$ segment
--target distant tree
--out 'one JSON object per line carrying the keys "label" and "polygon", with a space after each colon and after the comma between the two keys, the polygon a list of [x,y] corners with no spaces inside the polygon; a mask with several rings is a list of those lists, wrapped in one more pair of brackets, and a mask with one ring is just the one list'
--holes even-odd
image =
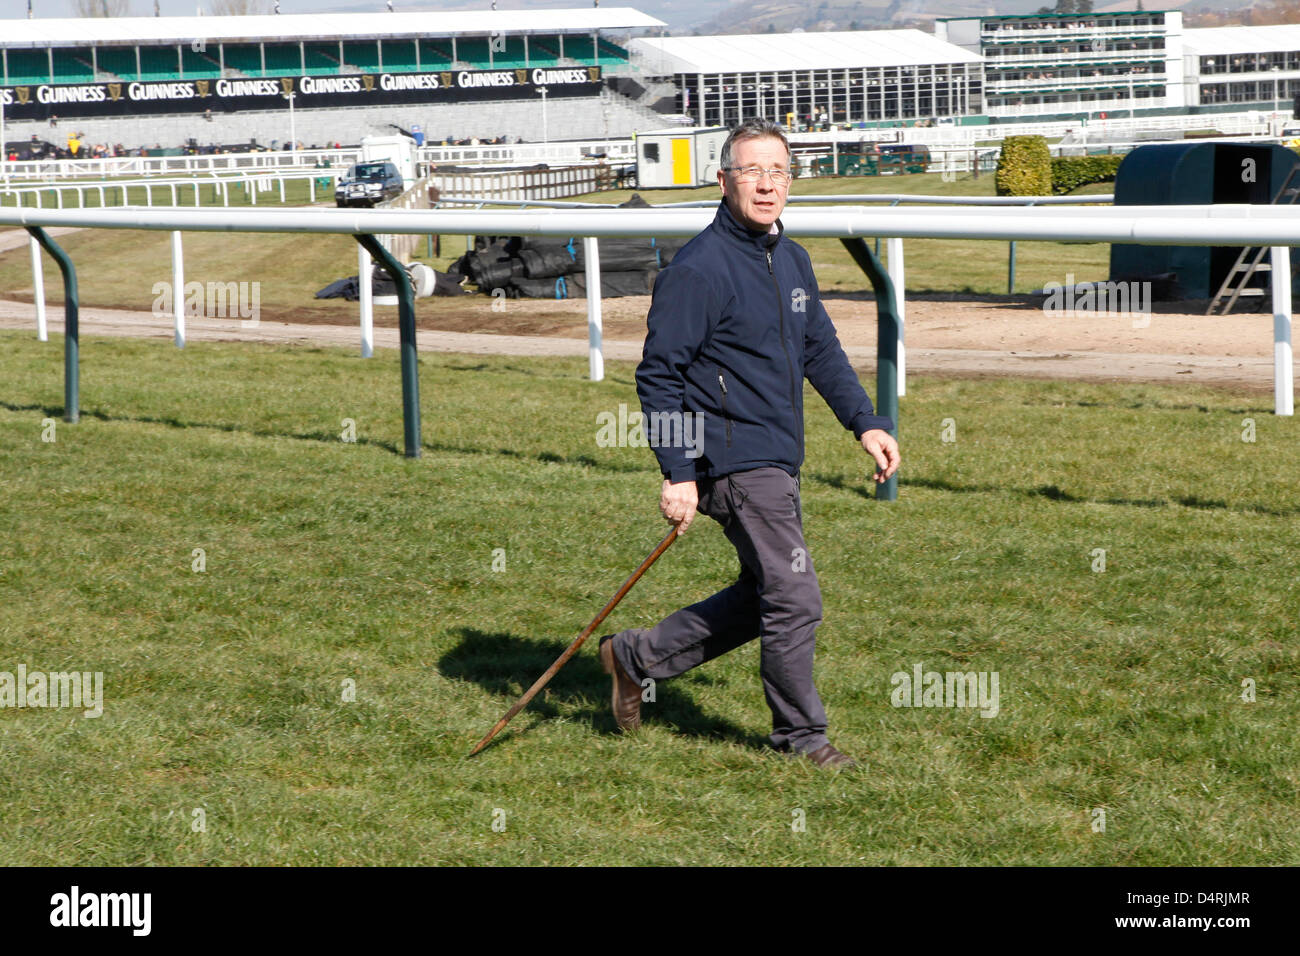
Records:
{"label": "distant tree", "polygon": [[1056,7],[1041,7],[1037,12],[1042,15],[1055,14],[1064,15],[1089,14],[1093,13],[1093,0],[1057,0]]}
{"label": "distant tree", "polygon": [[81,17],[97,17],[102,18],[124,16],[129,14],[130,0],[74,0],[74,12]]}
{"label": "distant tree", "polygon": [[1261,3],[1255,13],[1255,22],[1268,25],[1294,23],[1300,23],[1300,6],[1292,0],[1275,0],[1271,3]]}
{"label": "distant tree", "polygon": [[272,13],[270,0],[211,0],[210,10],[213,15],[263,15]]}
{"label": "distant tree", "polygon": [[774,23],[769,22],[765,32],[771,34],[775,33],[776,31]]}

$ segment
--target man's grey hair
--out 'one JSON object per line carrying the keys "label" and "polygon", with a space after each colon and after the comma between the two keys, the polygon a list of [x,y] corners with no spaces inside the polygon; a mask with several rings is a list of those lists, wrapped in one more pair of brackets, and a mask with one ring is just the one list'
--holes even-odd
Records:
{"label": "man's grey hair", "polygon": [[731,131],[721,151],[720,166],[725,169],[731,167],[733,144],[739,141],[758,138],[771,137],[780,140],[789,155],[790,148],[784,129],[780,124],[762,118],[749,118]]}

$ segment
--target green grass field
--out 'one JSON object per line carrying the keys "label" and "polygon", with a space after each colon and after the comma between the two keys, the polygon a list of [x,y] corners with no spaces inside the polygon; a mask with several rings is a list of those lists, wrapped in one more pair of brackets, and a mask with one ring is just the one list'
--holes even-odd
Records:
{"label": "green grass field", "polygon": [[[900,418],[904,461],[898,502],[873,500],[865,458],[810,390],[803,513],[825,599],[816,670],[835,744],[867,764],[832,775],[770,753],[755,644],[658,687],[640,735],[613,735],[606,680],[589,645],[487,752],[468,762],[463,755],[586,623],[663,534],[651,451],[596,446],[596,413],[637,406],[630,365],[610,362],[604,383],[585,381],[586,361],[429,355],[422,357],[423,459],[402,458],[398,358],[382,349],[372,361],[329,349],[82,339],[82,423],[60,424],[62,342],[0,331],[0,671],[102,671],[104,712],[0,707],[0,794],[6,823],[0,864],[1300,864],[1296,536],[1300,434],[1259,396],[1199,388],[911,378]],[[643,625],[730,582],[736,559],[719,530],[702,518],[615,611],[609,629]],[[1000,712],[891,706],[891,674],[926,668],[999,673]]]}

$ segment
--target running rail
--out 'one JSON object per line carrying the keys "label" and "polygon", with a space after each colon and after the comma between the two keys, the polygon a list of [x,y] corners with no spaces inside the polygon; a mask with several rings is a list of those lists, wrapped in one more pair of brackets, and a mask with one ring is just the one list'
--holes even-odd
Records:
{"label": "running rail", "polygon": [[[1181,206],[989,207],[954,206],[787,208],[781,220],[791,238],[824,237],[845,241],[867,237],[1072,241],[1196,246],[1263,245],[1273,249],[1275,412],[1281,415],[1293,415],[1293,376],[1289,247],[1300,245],[1300,219],[1293,208],[1242,204]],[[204,209],[119,207],[107,209],[0,209],[0,224],[35,230],[57,226],[175,231],[339,234],[358,236],[441,233],[537,236],[693,236],[710,223],[713,209],[381,210],[321,209]],[[901,323],[879,310],[878,381],[898,381],[895,353],[901,350]],[[403,364],[415,361],[414,319],[400,323]],[[895,291],[889,277],[867,270],[881,301],[893,300]],[[419,456],[418,405],[415,423],[406,421],[407,456]],[[65,382],[76,380],[76,341],[66,352]],[[599,319],[588,321],[593,348],[599,348]],[[75,292],[75,272],[64,271]],[[78,409],[70,406],[64,415],[76,416]]]}

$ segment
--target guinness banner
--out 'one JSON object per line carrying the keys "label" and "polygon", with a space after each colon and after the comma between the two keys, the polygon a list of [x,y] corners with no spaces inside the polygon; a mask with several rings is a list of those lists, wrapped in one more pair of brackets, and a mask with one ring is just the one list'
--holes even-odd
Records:
{"label": "guinness banner", "polygon": [[467,102],[532,97],[544,86],[553,98],[592,96],[600,91],[601,68],[591,67],[330,75],[205,79],[152,82],[109,82],[89,84],[48,84],[0,88],[7,118],[14,120],[44,120],[53,114],[67,118],[238,111],[287,109],[286,96],[293,94],[295,109]]}

